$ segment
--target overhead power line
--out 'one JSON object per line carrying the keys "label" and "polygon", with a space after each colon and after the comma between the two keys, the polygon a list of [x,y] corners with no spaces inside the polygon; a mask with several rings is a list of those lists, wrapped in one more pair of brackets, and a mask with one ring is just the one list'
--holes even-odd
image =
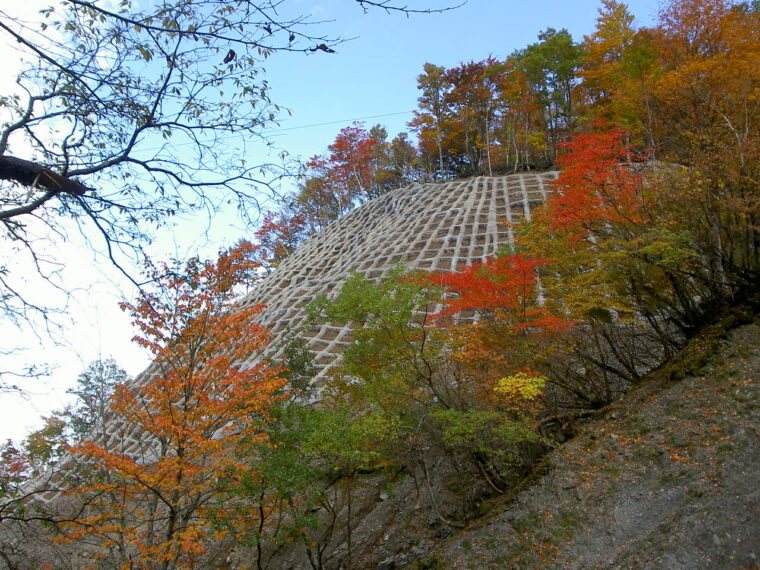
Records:
{"label": "overhead power line", "polygon": [[326,126],[345,123],[386,117],[404,115],[413,113],[415,111],[405,111],[401,112],[397,112],[384,114],[346,119],[298,126],[290,127],[286,127],[265,132],[268,134],[272,134],[315,127]]}

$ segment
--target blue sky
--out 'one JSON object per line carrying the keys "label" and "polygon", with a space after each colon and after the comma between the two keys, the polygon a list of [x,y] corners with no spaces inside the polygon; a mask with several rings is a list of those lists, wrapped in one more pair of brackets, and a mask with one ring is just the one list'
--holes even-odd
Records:
{"label": "blue sky", "polygon": [[[276,55],[266,63],[274,101],[291,109],[293,116],[282,121],[281,128],[288,128],[337,121],[342,123],[324,126],[272,132],[276,142],[291,154],[307,158],[316,153],[322,153],[341,127],[358,118],[395,114],[366,120],[368,126],[377,123],[385,125],[391,137],[403,130],[417,104],[416,80],[426,62],[446,67],[453,67],[464,61],[481,60],[491,55],[499,59],[536,41],[538,34],[549,27],[568,29],[576,41],[593,31],[600,1],[594,0],[469,0],[462,8],[439,14],[406,16],[373,10],[366,14],[350,0],[327,0],[314,4],[313,11],[316,17],[334,20],[327,28],[336,36],[356,38],[338,47],[335,55],[320,53],[306,57],[299,54]],[[628,3],[641,26],[653,23],[658,9],[658,0],[635,0]],[[406,3],[412,7],[427,5],[432,7],[450,5],[446,0],[417,0]]]}
{"label": "blue sky", "polygon": [[[447,13],[410,16],[373,10],[365,14],[353,0],[286,0],[288,9],[313,14],[315,20],[330,20],[314,30],[334,37],[355,38],[336,47],[337,54],[276,54],[264,62],[273,102],[291,109],[291,118],[284,113],[280,126],[273,126],[266,132],[282,150],[306,159],[315,154],[324,153],[340,128],[364,117],[367,126],[379,123],[387,127],[390,137],[405,129],[417,102],[416,79],[426,62],[448,67],[490,56],[501,58],[536,41],[538,33],[550,27],[568,29],[577,42],[594,30],[598,0],[470,0],[463,6]],[[61,243],[57,254],[66,266],[66,283],[77,291],[69,303],[69,322],[63,346],[39,350],[39,359],[51,361],[58,368],[48,380],[29,387],[30,397],[23,399],[6,394],[0,398],[0,439],[21,437],[30,429],[39,425],[39,416],[64,406],[67,399],[65,391],[89,362],[99,357],[113,356],[132,375],[145,368],[149,358],[129,342],[132,334],[128,319],[117,308],[118,301],[131,293],[105,263],[93,268],[92,252],[73,243]],[[228,218],[218,218],[211,222],[210,241],[198,238],[207,222],[189,222],[184,229],[161,237],[156,256],[211,255],[220,247],[248,235]],[[633,0],[628,4],[639,25],[651,25],[656,17],[659,0]],[[398,0],[412,7],[452,5],[446,0]],[[261,150],[247,158],[251,161],[264,162],[270,158]],[[8,68],[0,69],[0,80],[13,82]]]}

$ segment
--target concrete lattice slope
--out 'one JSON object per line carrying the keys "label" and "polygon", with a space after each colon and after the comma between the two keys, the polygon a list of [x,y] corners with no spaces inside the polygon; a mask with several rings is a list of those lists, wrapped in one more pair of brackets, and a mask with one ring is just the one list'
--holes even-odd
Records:
{"label": "concrete lattice slope", "polygon": [[[495,177],[483,177],[440,184],[416,184],[395,190],[356,209],[304,244],[288,258],[243,301],[244,305],[259,303],[266,305],[262,320],[271,327],[275,343],[287,326],[296,327],[304,322],[306,305],[318,294],[334,292],[352,272],[360,272],[371,278],[382,277],[400,261],[412,269],[437,270],[454,270],[494,254],[500,246],[513,243],[513,226],[524,217],[530,219],[532,209],[544,202],[558,173],[553,171],[542,173],[527,173]],[[319,371],[316,382],[326,375],[344,349],[351,341],[351,328],[327,323],[306,333],[309,349],[315,353],[315,363]]]}
{"label": "concrete lattice slope", "polygon": [[[530,219],[532,209],[544,202],[558,173],[552,171],[541,173],[527,173],[495,177],[484,177],[444,183],[415,184],[392,191],[359,207],[302,245],[241,301],[242,305],[264,304],[261,320],[272,332],[272,347],[278,347],[288,327],[297,328],[307,320],[306,306],[317,295],[334,293],[351,273],[360,272],[371,278],[382,277],[401,261],[411,269],[452,270],[494,254],[500,247],[513,242],[513,226],[525,218]],[[313,381],[318,385],[338,361],[343,350],[352,340],[351,326],[326,323],[305,332],[308,349],[313,353],[317,373]],[[146,437],[134,426],[128,426],[113,417],[97,439],[108,448],[144,460],[152,456],[154,441]],[[157,373],[156,367],[151,366],[133,381],[139,384],[151,381]],[[39,497],[44,501],[56,500],[57,493],[52,491]],[[59,466],[64,472],[73,458],[67,455]],[[255,354],[244,364],[251,364],[262,355]]]}

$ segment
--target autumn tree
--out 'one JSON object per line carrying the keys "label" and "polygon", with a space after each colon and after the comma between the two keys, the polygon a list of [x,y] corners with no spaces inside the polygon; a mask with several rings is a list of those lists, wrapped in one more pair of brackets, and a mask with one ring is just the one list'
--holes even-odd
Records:
{"label": "autumn tree", "polygon": [[430,279],[440,285],[445,292],[442,311],[433,316],[440,326],[444,326],[453,350],[452,356],[474,380],[471,390],[486,399],[492,398],[491,392],[499,378],[520,374],[540,376],[541,364],[549,356],[551,343],[572,327],[572,322],[565,318],[556,300],[546,297],[540,280],[539,269],[550,264],[549,260],[522,254],[503,253],[468,266],[459,271],[433,275]]}
{"label": "autumn tree", "polygon": [[619,312],[632,310],[630,297],[615,294],[617,280],[612,278],[624,245],[645,230],[645,197],[643,176],[623,161],[631,157],[631,148],[625,144],[625,132],[612,129],[577,135],[564,145],[565,154],[559,159],[562,169],[545,207],[535,213],[532,221],[521,226],[518,242],[529,254],[542,253],[553,262],[543,273],[542,283],[550,297],[561,301],[563,308],[572,318],[583,319],[586,314],[602,308]]}
{"label": "autumn tree", "polygon": [[[111,395],[116,384],[128,380],[127,374],[112,359],[93,361],[78,377],[76,388],[71,388],[66,392],[76,396],[75,402],[63,409],[42,418],[43,426],[30,433],[16,446],[9,439],[0,458],[0,470],[9,484],[0,492],[0,520],[11,517],[19,522],[30,522],[41,515],[31,508],[29,514],[24,513],[24,504],[28,499],[45,490],[61,487],[60,481],[56,484],[51,480],[60,476],[58,464],[66,454],[70,444],[95,435],[104,433],[104,423]],[[52,522],[56,517],[49,513],[47,519]],[[33,477],[36,481],[34,485],[29,484]]]}
{"label": "autumn tree", "polygon": [[38,476],[43,474],[55,464],[60,459],[66,450],[68,442],[66,431],[67,424],[65,420],[55,414],[43,418],[43,426],[29,434],[21,443],[31,470],[31,473]]}
{"label": "autumn tree", "polygon": [[254,234],[258,245],[258,256],[265,271],[270,272],[283,260],[298,247],[306,237],[306,222],[305,215],[300,213],[293,213],[291,208],[284,207],[277,211],[269,211],[265,213],[258,228]]}
{"label": "autumn tree", "polygon": [[375,411],[383,410],[391,414],[398,413],[398,405],[405,406],[394,399],[394,393],[399,395],[422,389],[448,405],[451,396],[446,394],[448,379],[445,371],[445,362],[440,353],[440,336],[430,329],[428,304],[435,298],[434,287],[403,277],[405,270],[397,266],[387,279],[375,284],[359,273],[351,276],[341,288],[339,295],[332,300],[322,297],[315,300],[310,307],[313,318],[356,323],[355,340],[344,352],[341,374],[363,378],[364,406]]}
{"label": "autumn tree", "polygon": [[493,391],[497,378],[491,377],[489,383],[451,355],[462,348],[441,322],[433,320],[434,307],[441,302],[439,277],[404,273],[403,268],[397,268],[385,279],[375,283],[358,274],[348,280],[334,300],[319,300],[314,307],[323,319],[354,323],[354,341],[345,349],[343,362],[325,393],[325,402],[341,413],[348,413],[362,429],[363,436],[357,439],[355,453],[373,452],[377,463],[403,464],[429,481],[430,473],[429,461],[440,454],[452,453],[495,491],[503,490],[514,470],[533,460],[541,448],[540,437],[531,429],[529,407],[521,404],[511,407]]}
{"label": "autumn tree", "polygon": [[420,175],[416,149],[405,133],[401,133],[389,141],[386,129],[378,124],[367,130],[361,122],[341,129],[325,155],[315,155],[307,162],[298,188],[278,198],[276,209],[266,212],[255,233],[259,249],[258,255],[265,271],[271,271],[304,241],[356,207],[365,202],[417,179]]}
{"label": "autumn tree", "polygon": [[423,179],[424,173],[420,163],[417,147],[406,132],[400,132],[389,142],[385,142],[386,150],[381,154],[384,166],[379,177],[379,184],[384,188],[389,190],[402,187],[406,185]]}
{"label": "autumn tree", "polygon": [[110,406],[113,421],[123,421],[124,429],[138,437],[130,449],[125,441],[89,440],[75,447],[72,452],[101,475],[71,490],[88,504],[84,514],[64,527],[64,540],[90,545],[98,556],[116,563],[154,568],[195,567],[203,557],[207,539],[234,535],[253,521],[238,518],[236,500],[243,500],[229,491],[230,485],[244,477],[253,477],[258,469],[245,452],[264,441],[270,411],[285,381],[263,361],[243,364],[267,345],[267,333],[255,322],[261,306],[234,307],[236,287],[258,270],[252,259],[256,248],[243,241],[214,262],[192,259],[181,269],[163,265],[150,267],[151,276],[159,286],[152,292],[144,292],[136,302],[123,304],[141,332],[134,340],[155,354],[154,364],[144,377],[133,382],[117,385]]}
{"label": "autumn tree", "polygon": [[690,152],[702,152],[705,144],[710,145],[713,152],[723,146],[731,148],[740,163],[746,162],[748,152],[756,135],[756,126],[754,120],[757,116],[755,99],[757,70],[753,64],[759,48],[757,36],[760,16],[756,10],[744,10],[728,0],[672,0],[663,7],[657,29],[658,53],[663,72],[655,84],[662,119],[676,122],[672,127],[662,124],[669,132],[668,151],[681,154],[682,159],[687,159]]}
{"label": "autumn tree", "polygon": [[493,175],[493,163],[491,155],[491,149],[493,145],[493,130],[498,121],[497,95],[499,87],[499,79],[507,69],[492,57],[482,61],[465,63],[446,71],[445,78],[452,86],[446,97],[452,116],[448,138],[448,146],[452,155],[456,157],[456,170],[458,174],[472,174],[479,173]]}
{"label": "autumn tree", "polygon": [[501,253],[482,262],[474,263],[458,271],[431,275],[428,279],[443,288],[442,309],[432,317],[443,332],[451,349],[450,358],[459,368],[461,375],[468,380],[468,404],[463,407],[435,412],[445,442],[455,448],[466,451],[474,457],[485,480],[495,489],[505,489],[516,470],[532,464],[543,451],[545,444],[536,429],[538,415],[547,413],[541,399],[548,381],[543,372],[544,362],[554,354],[553,344],[571,328],[573,323],[558,315],[558,304],[545,297],[539,278],[539,268],[547,264],[549,260],[522,255]]}
{"label": "autumn tree", "polygon": [[419,143],[423,153],[423,157],[433,157],[428,159],[432,165],[428,167],[431,172],[437,172],[438,177],[445,176],[447,166],[444,160],[443,140],[445,124],[449,113],[444,97],[449,88],[448,82],[444,78],[445,68],[428,63],[423,66],[423,73],[417,77],[417,86],[421,93],[418,99],[419,111],[415,111],[415,116],[408,126],[418,133]]}
{"label": "autumn tree", "polygon": [[417,150],[406,132],[399,133],[389,141],[387,129],[381,125],[377,124],[370,128],[369,133],[370,137],[377,142],[372,152],[372,190],[368,197],[370,199],[376,197],[420,179],[421,174],[418,169]]}
{"label": "autumn tree", "polygon": [[442,333],[430,326],[430,314],[437,295],[435,285],[407,275],[404,267],[397,267],[383,280],[374,282],[359,274],[350,276],[334,299],[319,298],[311,305],[312,317],[327,321],[351,322],[354,327],[354,340],[343,353],[343,361],[333,380],[324,392],[325,403],[339,415],[347,414],[365,430],[364,438],[354,433],[354,453],[360,456],[367,451],[366,442],[374,440],[374,463],[379,464],[407,464],[412,470],[419,467],[420,451],[433,445],[429,436],[432,408],[440,406],[447,408],[457,405],[464,392],[458,388],[459,377],[446,359]]}
{"label": "autumn tree", "polygon": [[[634,31],[630,14],[621,2],[604,2],[595,33],[586,38],[582,78],[591,98],[591,116],[602,116],[623,130],[615,132],[591,126],[589,134],[576,137],[563,160],[558,193],[548,201],[552,231],[580,231],[573,247],[596,251],[596,268],[608,267],[609,274],[594,281],[591,260],[568,266],[585,267],[585,293],[587,300],[601,297],[587,294],[592,282],[607,288],[606,298],[633,301],[640,314],[652,314],[651,325],[656,329],[673,322],[687,337],[699,329],[707,315],[728,298],[744,294],[757,271],[756,200],[758,185],[758,144],[755,88],[760,47],[758,11],[750,5],[718,0],[674,0],[664,4],[655,28]],[[686,167],[660,166],[644,178],[620,164],[641,159],[645,154]],[[624,282],[629,285],[622,297],[611,294],[611,288]]]}
{"label": "autumn tree", "polygon": [[331,177],[328,162],[324,157],[317,155],[310,159],[307,165],[307,172],[297,192],[292,195],[292,202],[296,210],[303,215],[307,225],[307,232],[313,235],[324,229],[331,223],[352,209],[351,195]]}
{"label": "autumn tree", "polygon": [[[28,458],[22,447],[14,443],[11,439],[7,439],[5,443],[0,446],[0,522],[7,518],[17,516],[24,496],[23,487],[28,481],[33,472]],[[0,551],[5,551],[7,547],[7,541],[3,540]],[[7,563],[8,559],[7,554],[3,554]]]}
{"label": "autumn tree", "polygon": [[[619,396],[646,373],[673,355],[704,323],[711,296],[699,269],[703,261],[694,246],[693,235],[684,225],[667,222],[663,199],[667,183],[653,166],[629,161],[642,159],[626,142],[627,136],[623,130],[598,127],[595,131],[573,137],[564,147],[560,162],[563,167],[545,207],[518,230],[518,243],[528,254],[542,254],[553,261],[541,270],[541,283],[547,298],[558,301],[564,313],[578,324],[544,368],[551,380],[581,408],[592,409],[602,406]],[[683,174],[683,169],[671,167],[672,174]]]}
{"label": "autumn tree", "polygon": [[423,158],[433,169],[434,177],[444,178],[453,174],[461,176],[479,173],[493,173],[493,163],[491,153],[494,141],[493,132],[498,121],[497,95],[499,88],[499,79],[506,69],[495,60],[491,58],[482,61],[463,63],[458,66],[448,69],[429,64],[425,65],[423,74],[418,77],[418,85],[422,93],[418,100],[419,108],[409,126],[418,132]]}
{"label": "autumn tree", "polygon": [[304,220],[307,234],[312,235],[359,205],[412,181],[415,177],[416,151],[403,132],[389,142],[387,132],[382,126],[376,125],[367,130],[363,123],[355,122],[351,126],[342,128],[328,147],[327,155],[316,155],[309,160],[303,181],[295,194],[285,198],[286,207]]}
{"label": "autumn tree", "polygon": [[418,109],[409,125],[419,136],[422,160],[436,177],[490,174],[500,170],[551,165],[556,157],[558,145],[574,130],[578,115],[576,73],[580,67],[582,50],[566,30],[557,31],[551,28],[539,34],[538,42],[515,52],[504,61],[492,58],[464,63],[449,69],[427,63],[418,79],[419,90]]}
{"label": "autumn tree", "polygon": [[670,220],[692,233],[697,247],[709,262],[705,276],[712,284],[710,296],[717,298],[733,294],[737,288],[746,290],[758,274],[760,255],[757,232],[760,150],[757,61],[760,54],[760,12],[754,7],[718,0],[674,0],[664,5],[657,30],[658,54],[662,71],[652,88],[658,108],[657,140],[662,144],[662,158],[689,166],[682,182],[672,181],[663,185]]}
{"label": "autumn tree", "polygon": [[531,86],[527,74],[518,66],[513,58],[508,58],[505,63],[506,69],[499,79],[498,104],[499,110],[499,122],[496,127],[496,135],[500,144],[495,149],[495,162],[500,162],[504,168],[514,172],[531,168],[539,162],[539,158],[545,152],[546,138],[539,126],[543,124],[540,101]]}
{"label": "autumn tree", "polygon": [[653,122],[652,80],[656,73],[656,49],[647,32],[633,27],[634,18],[625,4],[614,0],[603,0],[594,33],[584,38],[582,67],[578,72],[582,79],[582,88],[589,99],[587,103],[591,109],[591,120],[604,120],[609,124],[625,130],[630,136],[652,147],[654,143],[652,130]]}
{"label": "autumn tree", "polygon": [[49,542],[48,532],[40,532],[40,524],[54,525],[58,519],[57,515],[37,500],[47,492],[60,490],[61,470],[57,468],[57,463],[66,452],[65,421],[55,415],[43,418],[44,425],[27,436],[18,444],[9,439],[0,447],[0,526],[2,530],[0,537],[0,557],[9,568],[37,566],[38,560],[30,556],[24,540],[38,540],[42,542]]}
{"label": "autumn tree", "polygon": [[369,133],[361,123],[354,123],[352,126],[341,128],[333,143],[328,146],[329,153],[328,160],[330,170],[329,174],[352,200],[365,201],[377,195],[375,177],[377,165],[374,159],[378,145],[385,140],[377,129]]}

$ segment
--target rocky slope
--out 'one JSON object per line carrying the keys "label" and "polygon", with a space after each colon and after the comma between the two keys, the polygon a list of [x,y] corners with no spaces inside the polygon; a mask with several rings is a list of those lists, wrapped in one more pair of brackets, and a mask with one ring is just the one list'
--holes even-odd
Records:
{"label": "rocky slope", "polygon": [[759,319],[732,329],[729,322],[709,328],[676,359],[605,411],[602,417],[579,427],[577,436],[548,456],[543,466],[544,474],[515,496],[497,501],[490,514],[454,535],[414,564],[414,568],[657,568],[680,569],[706,568],[747,569],[760,567],[760,326]]}

